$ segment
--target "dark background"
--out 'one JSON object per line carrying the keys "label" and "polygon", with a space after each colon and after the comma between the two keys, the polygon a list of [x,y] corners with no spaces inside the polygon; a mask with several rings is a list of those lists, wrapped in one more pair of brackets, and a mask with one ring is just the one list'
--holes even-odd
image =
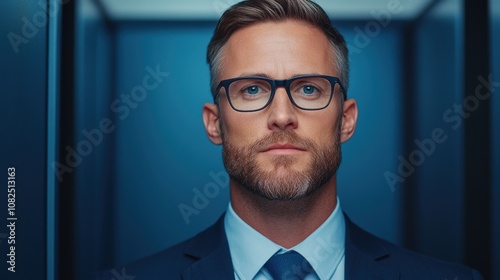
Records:
{"label": "dark background", "polygon": [[[0,200],[0,279],[86,279],[89,272],[129,262],[165,248],[191,236],[214,222],[227,207],[228,190],[219,147],[213,146],[205,135],[201,118],[201,105],[210,101],[208,68],[205,62],[206,48],[217,20],[201,17],[152,19],[115,17],[102,1],[7,1],[0,2],[1,143],[0,166],[5,177]],[[371,12],[351,18],[332,19],[350,46],[351,81],[348,95],[357,100],[360,112],[357,130],[353,139],[343,145],[343,162],[338,176],[339,194],[343,210],[357,223],[374,234],[422,253],[475,267],[488,279],[500,279],[500,125],[498,83],[488,90],[483,87],[476,96],[476,89],[489,79],[500,82],[500,2],[492,0],[473,1],[445,0],[432,2],[415,16],[390,20],[385,27]],[[7,245],[7,169],[10,165],[16,168],[16,274],[8,272],[6,263]],[[158,85],[142,92],[143,79],[156,67],[164,74],[148,81]],[[415,162],[413,172],[397,171],[403,161]],[[414,142],[429,143],[437,128],[444,136],[422,148]],[[12,32],[26,39],[16,47],[11,44]],[[457,104],[465,103],[465,118],[455,112]],[[390,173],[405,180],[389,183],[386,177]],[[188,217],[182,215],[180,208],[192,207],[193,214]],[[216,190],[203,200],[197,192]],[[122,95],[136,96],[126,101]]]}

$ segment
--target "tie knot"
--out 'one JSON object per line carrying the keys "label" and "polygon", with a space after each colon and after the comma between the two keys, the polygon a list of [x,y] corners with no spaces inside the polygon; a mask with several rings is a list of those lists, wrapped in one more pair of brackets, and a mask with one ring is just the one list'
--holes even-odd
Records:
{"label": "tie knot", "polygon": [[294,251],[290,251],[282,254],[275,254],[268,260],[264,266],[268,271],[274,280],[291,279],[293,276],[293,279],[303,279],[314,270],[303,256],[298,253]]}

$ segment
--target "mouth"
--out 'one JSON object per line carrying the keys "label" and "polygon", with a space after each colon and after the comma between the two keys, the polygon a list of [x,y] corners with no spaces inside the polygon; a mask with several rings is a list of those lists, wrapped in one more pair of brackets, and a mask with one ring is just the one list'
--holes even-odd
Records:
{"label": "mouth", "polygon": [[300,153],[306,151],[306,149],[292,144],[286,143],[282,144],[278,143],[276,143],[266,147],[262,152],[265,153],[269,154],[284,155],[291,155]]}

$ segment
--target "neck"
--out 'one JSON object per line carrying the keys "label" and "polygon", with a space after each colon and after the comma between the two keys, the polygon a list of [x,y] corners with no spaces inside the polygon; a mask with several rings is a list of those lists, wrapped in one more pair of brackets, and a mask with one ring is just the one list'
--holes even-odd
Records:
{"label": "neck", "polygon": [[240,218],[253,228],[277,244],[285,248],[290,248],[296,245],[302,241],[319,227],[329,216],[335,208],[337,203],[336,188],[336,176],[334,176],[312,194],[300,199],[291,201],[280,201],[268,200],[250,192],[238,184],[231,180],[230,185],[231,195],[230,197],[233,208]]}

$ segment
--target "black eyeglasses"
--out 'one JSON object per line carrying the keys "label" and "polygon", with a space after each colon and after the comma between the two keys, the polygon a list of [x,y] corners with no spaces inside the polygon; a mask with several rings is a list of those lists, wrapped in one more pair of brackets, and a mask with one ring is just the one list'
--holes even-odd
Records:
{"label": "black eyeglasses", "polygon": [[331,102],[334,91],[335,84],[339,84],[342,90],[343,100],[346,100],[346,92],[338,77],[322,75],[303,75],[284,80],[276,80],[258,76],[241,77],[223,80],[219,83],[216,89],[217,94],[214,97],[217,103],[223,87],[230,104],[233,109],[240,112],[253,112],[261,110],[268,106],[272,102],[277,87],[285,87],[288,96],[293,105],[303,110],[320,110],[326,108]]}

